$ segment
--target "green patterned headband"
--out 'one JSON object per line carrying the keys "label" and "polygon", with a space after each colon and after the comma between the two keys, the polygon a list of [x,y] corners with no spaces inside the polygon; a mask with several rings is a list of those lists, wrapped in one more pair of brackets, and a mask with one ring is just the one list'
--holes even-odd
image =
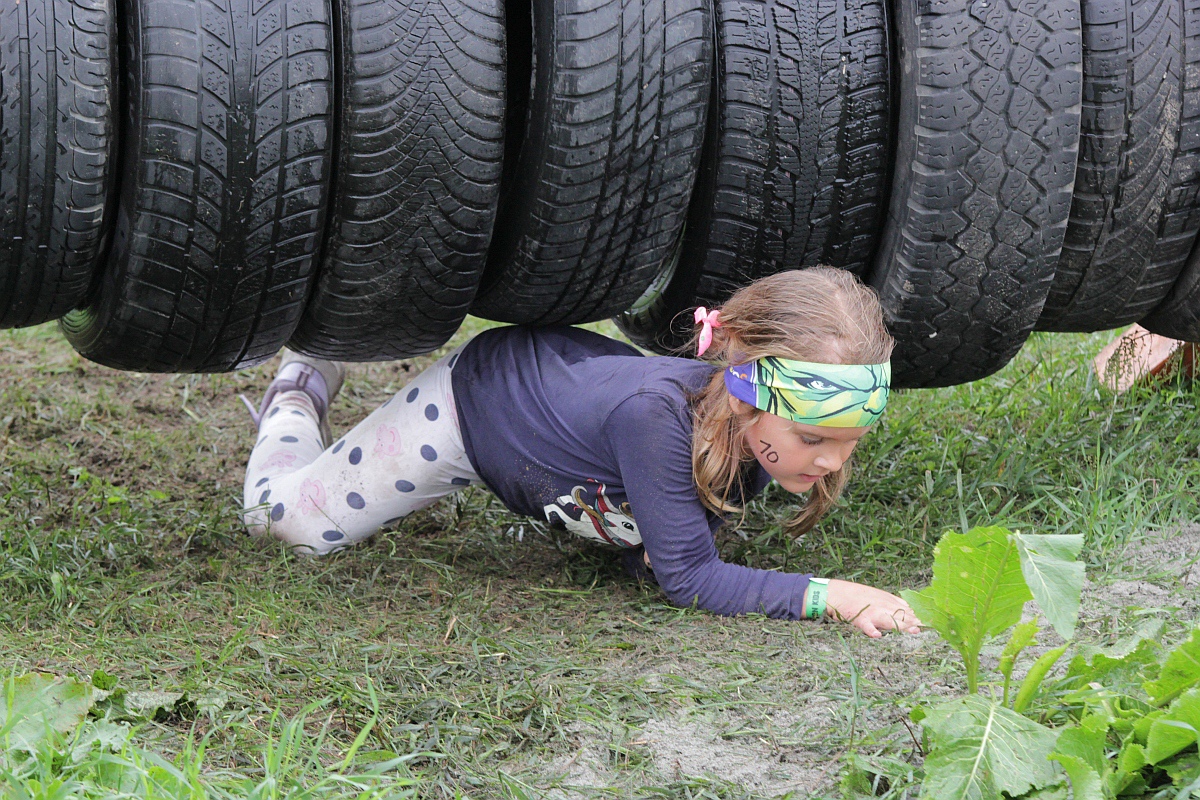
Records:
{"label": "green patterned headband", "polygon": [[729,394],[759,409],[796,422],[832,427],[852,427],[869,426],[878,420],[887,404],[891,373],[890,363],[866,365],[841,365],[814,363],[771,357],[766,357],[751,363],[730,366],[723,375]]}

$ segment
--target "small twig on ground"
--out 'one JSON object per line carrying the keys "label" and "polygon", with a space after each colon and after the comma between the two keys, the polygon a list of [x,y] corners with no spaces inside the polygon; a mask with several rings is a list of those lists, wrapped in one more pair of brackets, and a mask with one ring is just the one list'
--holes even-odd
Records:
{"label": "small twig on ground", "polygon": [[[925,756],[925,752],[908,721],[903,715],[900,720],[908,732],[916,750],[923,759]],[[891,682],[887,680],[886,676],[877,664],[875,668],[883,682],[890,688],[892,688]]]}

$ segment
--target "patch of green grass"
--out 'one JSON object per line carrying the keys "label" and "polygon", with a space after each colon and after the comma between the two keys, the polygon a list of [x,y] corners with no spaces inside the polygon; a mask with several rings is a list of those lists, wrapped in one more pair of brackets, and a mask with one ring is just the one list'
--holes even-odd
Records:
{"label": "patch of green grass", "polygon": [[[225,697],[220,710],[145,724],[110,758],[185,775],[176,796],[358,796],[338,768],[361,731],[370,728],[362,750],[409,758],[363,791],[415,792],[419,797],[753,797],[786,792],[783,783],[746,787],[669,762],[643,735],[649,720],[701,720],[686,735],[760,748],[781,764],[805,766],[831,793],[846,754],[910,759],[914,744],[902,723],[911,695],[942,691],[949,651],[930,639],[868,641],[843,627],[752,618],[727,619],[669,606],[659,592],[628,580],[610,552],[558,535],[536,520],[514,517],[486,492],[472,490],[417,515],[351,552],[320,560],[290,556],[274,543],[246,538],[235,515],[252,435],[237,393],[257,399],[271,376],[268,368],[211,376],[158,376],[114,372],[78,359],[50,327],[0,333],[0,646],[6,670],[85,675],[101,668],[129,687]],[[780,534],[794,499],[774,488],[752,503],[743,525],[718,537],[723,557],[740,563],[862,580],[894,590],[924,583],[933,545],[942,531],[993,522],[1015,529],[1086,534],[1085,558],[1095,574],[1119,566],[1123,550],[1148,532],[1197,518],[1200,387],[1175,384],[1114,398],[1096,385],[1088,362],[1108,336],[1038,336],[997,376],[962,387],[898,393],[881,425],[861,446],[851,487],[836,512],[799,541]],[[397,390],[429,359],[356,366],[333,411],[334,428],[345,429]],[[74,766],[46,755],[23,782],[96,781],[91,760]],[[285,766],[269,766],[284,739],[293,743]],[[1096,635],[1115,636],[1126,623],[1116,614]],[[274,794],[252,794],[274,773]]]}
{"label": "patch of green grass", "polygon": [[419,783],[405,766],[414,756],[372,752],[355,764],[353,755],[330,765],[325,745],[330,722],[314,725],[325,703],[312,703],[289,720],[273,714],[267,721],[261,743],[249,749],[242,764],[214,770],[207,764],[206,751],[221,731],[243,724],[243,715],[233,715],[201,737],[188,736],[182,750],[170,761],[142,742],[134,729],[102,720],[84,722],[71,735],[53,734],[38,743],[32,752],[6,747],[0,750],[0,791],[6,799],[139,797],[153,800],[187,798],[228,798],[314,800],[333,797],[352,797],[368,800],[414,798]]}

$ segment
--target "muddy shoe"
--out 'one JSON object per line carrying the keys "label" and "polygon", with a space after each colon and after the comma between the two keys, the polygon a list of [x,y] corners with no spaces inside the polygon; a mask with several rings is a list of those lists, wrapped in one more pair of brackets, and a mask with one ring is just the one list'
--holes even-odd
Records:
{"label": "muddy shoe", "polygon": [[345,376],[345,364],[311,357],[284,348],[281,363],[274,379],[268,387],[257,411],[244,395],[240,397],[248,408],[256,426],[260,425],[263,417],[278,394],[291,391],[303,391],[311,400],[317,413],[323,442],[326,447],[332,442],[332,436],[328,421],[328,406],[336,396],[343,384]]}

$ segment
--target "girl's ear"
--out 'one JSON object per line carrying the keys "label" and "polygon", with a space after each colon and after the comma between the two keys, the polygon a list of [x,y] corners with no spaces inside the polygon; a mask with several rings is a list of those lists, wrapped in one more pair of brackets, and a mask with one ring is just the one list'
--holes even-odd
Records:
{"label": "girl's ear", "polygon": [[736,416],[740,417],[745,416],[754,412],[756,408],[742,400],[731,395],[727,395],[731,411]]}

